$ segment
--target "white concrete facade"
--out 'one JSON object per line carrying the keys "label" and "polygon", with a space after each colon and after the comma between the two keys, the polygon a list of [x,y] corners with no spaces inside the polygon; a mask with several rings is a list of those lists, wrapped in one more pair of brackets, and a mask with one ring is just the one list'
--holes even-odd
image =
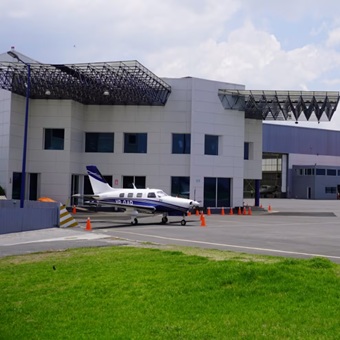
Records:
{"label": "white concrete facade", "polygon": [[[122,176],[146,176],[146,187],[155,187],[171,193],[171,176],[183,176],[190,177],[190,197],[202,202],[204,201],[204,177],[231,178],[230,206],[237,207],[243,205],[243,179],[262,179],[262,121],[246,119],[244,112],[224,109],[218,96],[218,89],[244,89],[244,86],[195,78],[188,78],[164,79],[171,87],[171,93],[165,106],[129,106],[85,105],[69,100],[30,100],[27,160],[26,172],[38,174],[38,196],[46,196],[67,204],[70,202],[72,175],[80,175],[80,193],[82,189],[82,180],[86,173],[85,166],[91,164],[97,165],[103,175],[113,175],[113,187],[122,187]],[[0,184],[5,190],[8,198],[12,197],[12,180],[13,172],[21,172],[25,103],[25,98],[0,89]],[[114,153],[85,153],[85,132],[114,132]],[[139,154],[124,153],[124,133],[147,133],[147,153]],[[44,150],[44,132],[46,128],[65,128],[64,150]],[[191,154],[172,154],[172,137],[173,133],[191,133]],[[204,155],[205,135],[218,136],[218,155]],[[244,142],[249,143],[249,158],[244,160]]]}

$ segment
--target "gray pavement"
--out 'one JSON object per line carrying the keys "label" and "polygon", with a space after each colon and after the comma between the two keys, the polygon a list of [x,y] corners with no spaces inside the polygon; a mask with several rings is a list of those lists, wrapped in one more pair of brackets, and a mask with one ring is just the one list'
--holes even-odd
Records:
{"label": "gray pavement", "polygon": [[103,234],[90,232],[85,232],[83,228],[68,228],[66,229],[56,228],[47,229],[0,235],[0,257],[15,255],[20,255],[38,252],[51,251],[59,251],[72,248],[105,246],[112,245],[126,245],[132,243],[122,240],[117,240],[110,238],[107,234]]}
{"label": "gray pavement", "polygon": [[[225,250],[247,253],[292,257],[307,258],[318,256],[326,257],[335,262],[340,264],[340,201],[285,200],[281,199],[262,199],[261,204],[266,210],[270,207],[272,212],[252,210],[252,215],[237,215],[230,216],[226,210],[226,215],[205,215],[206,226],[202,226],[199,216],[194,216],[187,217],[187,224],[184,228],[180,223],[181,217],[170,217],[170,224],[164,225],[160,224],[160,217],[141,219],[136,227],[129,224],[130,219],[118,214],[106,213],[88,213],[84,212],[75,214],[79,227],[68,229],[50,229],[19,233],[0,235],[0,257],[5,256],[52,250],[60,250],[77,247],[138,245],[142,242],[148,242],[165,245],[178,245]],[[91,221],[92,231],[85,231],[86,221],[89,216]],[[246,205],[253,206],[253,200],[245,200]]]}

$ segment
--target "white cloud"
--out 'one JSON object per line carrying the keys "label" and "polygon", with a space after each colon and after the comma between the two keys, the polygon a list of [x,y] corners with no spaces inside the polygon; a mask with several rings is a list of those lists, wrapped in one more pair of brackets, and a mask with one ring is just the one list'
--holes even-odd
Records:
{"label": "white cloud", "polygon": [[338,47],[340,44],[340,27],[334,29],[328,33],[328,38],[326,42],[326,46],[329,47]]}
{"label": "white cloud", "polygon": [[340,21],[338,17],[340,2],[332,0],[291,0],[279,1],[257,0],[169,0],[165,1],[153,0],[61,0],[54,2],[39,0],[1,0],[0,5],[0,19],[5,30],[0,43],[1,52],[7,51],[13,44],[21,52],[37,60],[50,63],[92,62],[137,59],[157,75],[167,77],[178,77],[191,76],[243,84],[249,89],[337,90],[340,83]]}
{"label": "white cloud", "polygon": [[[169,48],[161,52],[152,54],[146,59],[149,64],[153,65],[157,74],[170,77],[191,76],[244,84],[250,89],[271,89],[322,90],[322,86],[332,86],[330,81],[320,84],[319,79],[322,74],[338,67],[340,55],[331,50],[312,45],[307,45],[300,48],[288,51],[283,50],[279,42],[273,34],[256,29],[252,23],[247,21],[243,26],[227,35],[223,41],[218,42],[213,39],[208,39],[193,47]],[[313,83],[313,81],[319,81],[319,86]]]}

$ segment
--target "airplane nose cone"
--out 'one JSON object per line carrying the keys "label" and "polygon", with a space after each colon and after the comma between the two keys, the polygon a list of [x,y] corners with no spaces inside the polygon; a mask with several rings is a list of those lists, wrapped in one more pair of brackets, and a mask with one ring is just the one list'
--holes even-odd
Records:
{"label": "airplane nose cone", "polygon": [[194,207],[197,206],[198,207],[199,206],[199,202],[195,201],[191,201],[190,204],[191,205]]}

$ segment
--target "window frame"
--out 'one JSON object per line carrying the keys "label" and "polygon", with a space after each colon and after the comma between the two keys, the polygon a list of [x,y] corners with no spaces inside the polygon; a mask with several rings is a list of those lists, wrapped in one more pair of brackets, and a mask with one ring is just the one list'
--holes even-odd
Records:
{"label": "window frame", "polygon": [[[207,155],[218,156],[219,154],[219,136],[217,135],[210,135],[206,134],[205,137],[204,150],[204,154]],[[213,149],[216,147],[216,150]]]}
{"label": "window frame", "polygon": [[[85,132],[85,153],[114,153],[114,133],[112,132]],[[92,147],[93,143],[96,143],[95,148]],[[105,136],[107,140],[106,142],[105,140]],[[111,145],[108,144],[110,143]]]}
{"label": "window frame", "polygon": [[[190,154],[191,152],[191,134],[189,133],[173,133],[172,136],[172,154]],[[180,144],[182,141],[182,147]]]}
{"label": "window frame", "polygon": [[[63,128],[44,128],[44,150],[58,150],[60,151],[65,149],[65,129]],[[58,133],[56,132],[62,132],[62,137],[54,135],[54,133]],[[60,144],[59,148],[58,144]]]}
{"label": "window frame", "polygon": [[[148,135],[147,133],[124,133],[124,146],[123,144],[124,153],[134,153],[141,154],[139,153],[145,154],[147,153]],[[135,142],[132,142],[131,138],[135,138]]]}
{"label": "window frame", "polygon": [[172,176],[171,179],[171,195],[185,198],[189,198],[190,196],[190,177],[188,176]]}

